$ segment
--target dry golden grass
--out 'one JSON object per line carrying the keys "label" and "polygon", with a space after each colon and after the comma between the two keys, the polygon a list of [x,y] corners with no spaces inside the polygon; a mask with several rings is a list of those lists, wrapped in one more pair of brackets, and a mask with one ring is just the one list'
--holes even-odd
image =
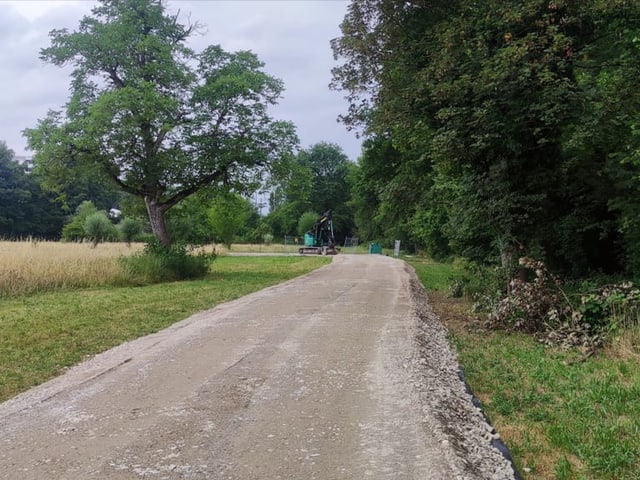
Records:
{"label": "dry golden grass", "polygon": [[138,252],[143,248],[143,244],[134,244],[128,247],[125,243],[101,243],[94,249],[90,243],[71,243],[28,241],[11,242],[7,241],[0,241],[0,296],[13,296],[64,288],[103,286],[117,284],[124,274],[117,258]]}
{"label": "dry golden grass", "polygon": [[[145,246],[141,243],[128,246],[124,243],[100,243],[94,249],[91,243],[72,243],[37,241],[0,241],[0,297],[14,296],[65,288],[77,288],[96,287],[122,284],[124,273],[118,258],[140,252]],[[293,253],[297,252],[299,246],[276,244],[267,245],[233,244],[231,252]],[[224,255],[229,252],[222,244],[208,245],[202,248],[209,252],[213,250],[218,254]]]}
{"label": "dry golden grass", "polygon": [[612,358],[624,360],[633,360],[640,363],[640,325],[632,325],[624,328],[619,336],[614,337],[605,350],[608,356]]}

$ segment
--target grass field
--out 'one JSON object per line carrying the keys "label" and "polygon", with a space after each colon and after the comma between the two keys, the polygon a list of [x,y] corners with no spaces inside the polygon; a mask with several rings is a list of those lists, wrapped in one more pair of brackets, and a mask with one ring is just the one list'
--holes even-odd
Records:
{"label": "grass field", "polygon": [[[119,262],[113,261],[119,257],[131,255],[141,251],[145,245],[139,243],[128,246],[123,243],[100,243],[94,248],[91,243],[28,241],[17,242],[0,241],[0,298],[64,289],[87,288],[110,286],[128,286],[129,282]],[[298,246],[278,244],[234,244],[230,250],[219,244],[215,246],[209,245],[203,248],[208,251],[214,250],[219,255],[224,256],[230,253],[289,253],[294,254],[298,252]],[[362,247],[345,249],[345,253],[363,253],[367,250]]]}
{"label": "grass field", "polygon": [[561,480],[613,479],[620,480],[639,480],[640,475],[640,366],[637,356],[628,352],[623,342],[613,341],[604,351],[585,360],[580,351],[545,348],[531,336],[470,329],[469,304],[463,300],[447,298],[445,278],[458,278],[462,272],[453,266],[417,260],[411,262],[429,293],[432,305],[450,331],[461,364],[471,388],[482,403],[484,411],[509,448],[524,479]]}
{"label": "grass field", "polygon": [[142,244],[127,245],[123,243],[102,243],[94,248],[88,243],[36,242],[18,242],[0,241],[0,297],[21,295],[64,288],[82,288],[112,285],[124,282],[121,266],[115,259],[123,255],[129,255],[139,251],[143,248]]}
{"label": "grass field", "polygon": [[[331,261],[325,257],[218,257],[206,279],[162,284],[141,287],[119,286],[119,273],[110,278],[117,280],[115,285],[109,285],[106,275],[101,281],[93,280],[95,272],[111,272],[110,263],[116,263],[120,254],[129,252],[124,245],[99,245],[94,251],[81,244],[7,245],[2,241],[3,253],[21,251],[25,273],[21,271],[17,255],[3,262],[2,275],[12,272],[24,281],[31,278],[46,287],[25,287],[11,290],[12,295],[0,299],[0,401],[5,400],[60,373],[85,358],[137,337],[155,332],[196,312],[308,272]],[[68,280],[55,282],[56,288],[37,276],[49,273],[57,278],[65,275],[57,270],[74,270],[75,284]],[[82,279],[83,270],[90,279]],[[11,262],[11,271],[5,266]],[[76,256],[71,253],[75,247]]]}

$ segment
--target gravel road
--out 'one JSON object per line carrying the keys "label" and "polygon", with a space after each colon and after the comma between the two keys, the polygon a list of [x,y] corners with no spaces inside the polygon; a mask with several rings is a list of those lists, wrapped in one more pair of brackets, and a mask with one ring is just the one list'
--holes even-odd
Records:
{"label": "gravel road", "polygon": [[195,315],[163,331],[117,347],[71,369],[63,375],[0,405],[0,479],[262,479],[425,479],[514,479],[513,468],[494,446],[496,438],[459,379],[457,361],[446,340],[446,333],[427,305],[425,295],[412,270],[402,261],[375,255],[338,255],[331,264],[307,275]]}

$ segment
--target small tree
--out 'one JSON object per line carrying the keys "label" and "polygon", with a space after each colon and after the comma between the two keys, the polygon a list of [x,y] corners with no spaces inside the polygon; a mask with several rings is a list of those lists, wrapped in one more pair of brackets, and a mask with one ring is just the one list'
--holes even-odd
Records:
{"label": "small tree", "polygon": [[89,216],[98,212],[98,210],[91,201],[84,201],[76,208],[76,212],[70,222],[65,225],[62,230],[62,236],[63,240],[72,241],[79,241],[85,238],[87,235],[85,228],[85,221]]}
{"label": "small tree", "polygon": [[131,242],[133,242],[136,236],[142,232],[142,228],[141,224],[137,221],[133,219],[129,218],[125,218],[119,223],[118,228],[121,240],[126,242],[130,246]]}
{"label": "small tree", "polygon": [[117,237],[117,230],[106,215],[104,212],[96,212],[86,217],[84,224],[84,229],[87,236],[91,239],[94,249],[97,245],[97,244]]}
{"label": "small tree", "polygon": [[209,211],[209,216],[214,233],[217,239],[223,243],[230,249],[234,238],[245,225],[251,215],[253,207],[250,202],[239,194],[228,192],[217,196],[212,206]]}

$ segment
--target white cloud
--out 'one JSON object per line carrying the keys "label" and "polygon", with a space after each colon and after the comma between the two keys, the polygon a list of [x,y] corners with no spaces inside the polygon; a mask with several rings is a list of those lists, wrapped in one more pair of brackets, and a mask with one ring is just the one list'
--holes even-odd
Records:
{"label": "white cloud", "polygon": [[[240,0],[174,0],[167,3],[171,12],[180,11],[180,22],[192,21],[205,25],[201,32],[192,37],[190,45],[198,51],[211,44],[219,44],[226,50],[252,50],[264,62],[266,71],[284,81],[286,90],[283,99],[273,113],[279,118],[292,121],[296,124],[303,148],[320,141],[337,142],[354,161],[360,153],[360,142],[340,124],[336,123],[336,117],[347,109],[342,93],[329,91],[330,70],[334,64],[329,44],[330,39],[339,35],[339,25],[346,12],[347,0]],[[48,32],[53,29],[64,28],[75,29],[83,15],[87,15],[96,3],[84,0],[6,1],[0,1],[0,61],[3,66],[3,74],[0,78],[0,103],[4,112],[0,119],[0,138],[20,155],[24,153],[25,142],[20,133],[24,128],[36,127],[38,118],[43,118],[49,109],[62,109],[68,97],[69,70],[43,64],[38,57],[40,49],[49,46]]]}

